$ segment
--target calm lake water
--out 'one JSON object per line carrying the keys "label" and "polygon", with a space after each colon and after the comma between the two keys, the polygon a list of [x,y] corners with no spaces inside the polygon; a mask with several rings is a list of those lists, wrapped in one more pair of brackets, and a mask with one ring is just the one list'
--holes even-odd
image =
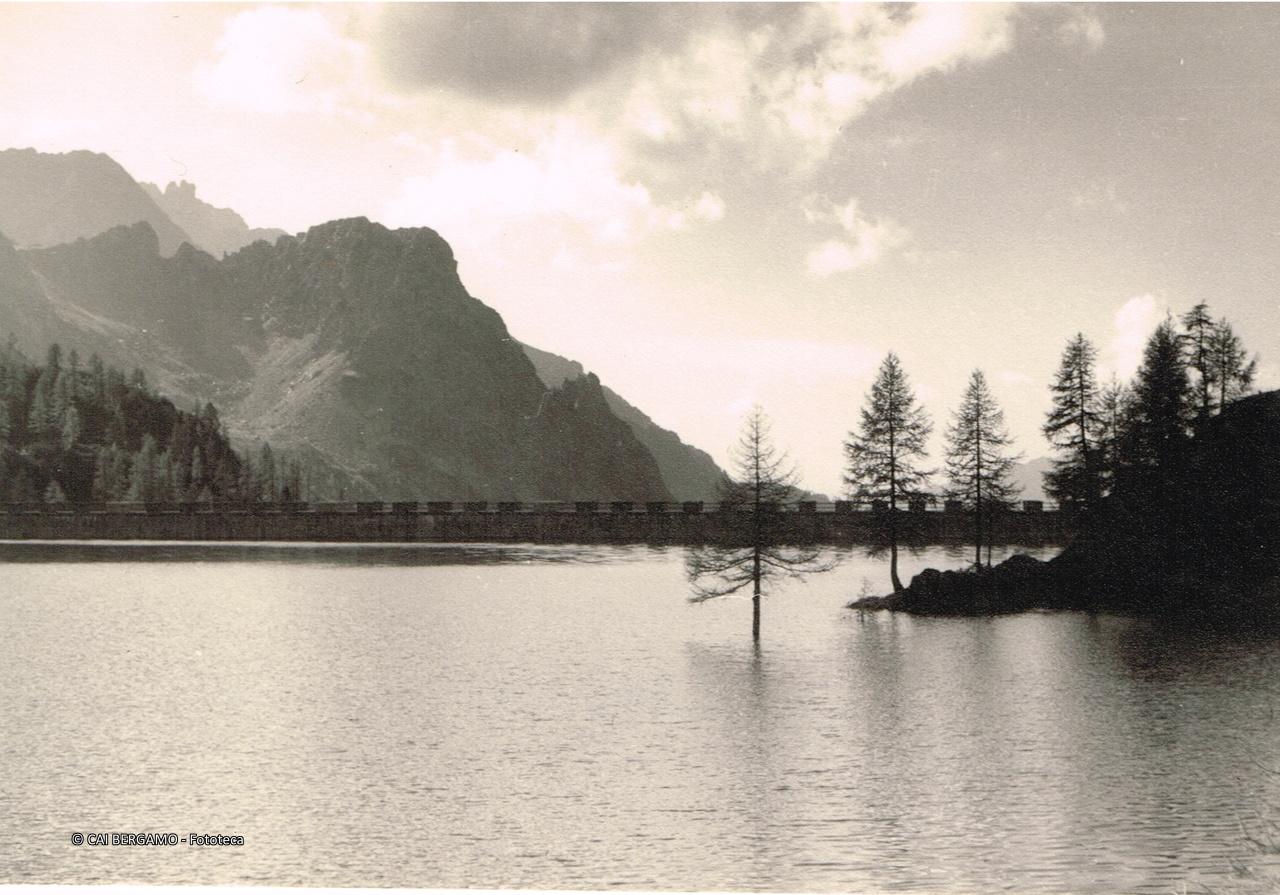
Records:
{"label": "calm lake water", "polygon": [[[940,621],[843,610],[868,577],[877,592],[888,578],[883,563],[850,553],[836,571],[786,586],[764,600],[763,647],[752,649],[748,600],[687,604],[680,549],[456,546],[344,547],[6,544],[0,556],[0,881],[712,890],[1164,893],[1233,885],[1232,862],[1247,853],[1240,831],[1280,799],[1280,634],[1255,631],[1200,633],[1148,620],[1070,613]],[[246,837],[240,848],[94,848],[70,844],[76,831],[214,833]],[[938,549],[907,560],[907,572],[965,562]]]}

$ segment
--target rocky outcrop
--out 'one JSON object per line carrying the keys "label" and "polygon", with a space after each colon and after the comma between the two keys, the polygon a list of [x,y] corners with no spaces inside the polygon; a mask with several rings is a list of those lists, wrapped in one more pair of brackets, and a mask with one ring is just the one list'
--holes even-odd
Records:
{"label": "rocky outcrop", "polygon": [[195,185],[186,181],[170,182],[163,191],[156,185],[144,182],[140,185],[169,218],[188,235],[197,247],[217,257],[234,252],[259,240],[274,243],[285,231],[273,228],[250,228],[241,216],[232,209],[213,206],[197,197]]}
{"label": "rocky outcrop", "polygon": [[1149,613],[1193,613],[1211,616],[1280,611],[1280,410],[1280,392],[1272,391],[1238,400],[1201,425],[1175,470],[1139,481],[1107,499],[1097,514],[1081,523],[1079,537],[1058,556],[1046,563],[1018,555],[991,569],[976,571],[922,571],[902,593],[854,601],[850,608],[885,609],[932,614],[1005,612],[1036,608],[1087,608]]}
{"label": "rocky outcrop", "polygon": [[[656,460],[667,489],[676,499],[714,501],[719,499],[719,485],[726,476],[709,454],[682,441],[676,432],[660,427],[647,415],[606,386],[600,386],[605,400],[612,413],[627,424]],[[589,375],[579,363],[525,344],[522,348],[542,380],[549,387],[559,387],[570,381],[578,381]]]}
{"label": "rocky outcrop", "polygon": [[914,577],[907,588],[895,594],[862,598],[849,604],[849,608],[867,610],[883,609],[924,614],[989,614],[1060,606],[1049,565],[1025,554],[1016,554],[996,566],[979,571],[927,569]]}

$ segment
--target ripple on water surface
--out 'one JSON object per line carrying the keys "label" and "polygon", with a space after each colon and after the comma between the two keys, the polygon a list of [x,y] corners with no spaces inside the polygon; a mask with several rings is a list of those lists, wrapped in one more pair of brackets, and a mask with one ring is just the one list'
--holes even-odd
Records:
{"label": "ripple on water surface", "polygon": [[[0,882],[242,883],[448,887],[636,888],[870,891],[1168,892],[1183,884],[1229,885],[1232,861],[1245,853],[1238,824],[1280,803],[1280,778],[1263,770],[1279,741],[1280,639],[1267,631],[1203,633],[1119,616],[1033,613],[1000,618],[935,620],[848,612],[841,607],[863,584],[887,578],[882,564],[850,551],[836,570],[765,597],[763,646],[749,644],[750,604],[736,599],[689,605],[680,549],[459,545],[455,546],[1,544],[0,835]],[[240,849],[73,848],[75,830],[211,832],[244,835]],[[934,550],[905,560],[906,572],[965,561]]]}

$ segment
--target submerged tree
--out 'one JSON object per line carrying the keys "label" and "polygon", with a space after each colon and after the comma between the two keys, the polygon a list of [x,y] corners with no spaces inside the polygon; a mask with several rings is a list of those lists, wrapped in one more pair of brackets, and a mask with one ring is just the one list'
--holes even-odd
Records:
{"label": "submerged tree", "polygon": [[861,412],[861,424],[858,432],[851,432],[844,446],[847,462],[844,480],[852,495],[861,500],[884,500],[889,508],[887,534],[890,552],[890,576],[895,593],[904,590],[898,572],[898,505],[910,498],[923,495],[922,488],[930,472],[919,465],[926,455],[926,441],[933,428],[924,410],[916,404],[915,395],[896,355],[890,352],[882,363]]}
{"label": "submerged tree", "polygon": [[1059,455],[1053,459],[1053,469],[1044,475],[1047,494],[1062,502],[1090,508],[1095,506],[1103,491],[1100,446],[1104,425],[1095,373],[1096,349],[1081,332],[1066,345],[1051,391],[1054,403],[1041,430]]}
{"label": "submerged tree", "polygon": [[1011,481],[1011,468],[1018,457],[1007,454],[1007,449],[1012,441],[1005,428],[1003,414],[987,386],[984,374],[976,369],[972,374],[961,403],[947,432],[946,468],[950,484],[948,494],[974,512],[975,566],[981,568],[984,515],[989,526],[993,513],[1000,507],[1006,506],[1019,490]]}
{"label": "submerged tree", "polygon": [[745,526],[734,526],[736,535],[727,542],[690,548],[686,557],[686,573],[694,592],[691,601],[700,602],[737,593],[750,586],[752,590],[753,614],[752,637],[757,643],[760,638],[760,604],[765,582],[778,577],[797,577],[830,569],[816,548],[783,545],[785,535],[777,505],[794,493],[797,475],[784,454],[773,446],[770,436],[770,425],[762,409],[757,406],[750,412],[735,451],[735,476],[721,485],[721,502],[733,507],[740,518],[751,515]]}

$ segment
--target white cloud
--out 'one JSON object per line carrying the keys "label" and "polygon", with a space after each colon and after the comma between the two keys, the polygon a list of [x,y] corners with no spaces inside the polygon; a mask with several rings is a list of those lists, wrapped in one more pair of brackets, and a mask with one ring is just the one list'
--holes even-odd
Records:
{"label": "white cloud", "polygon": [[804,169],[824,160],[841,131],[876,99],[930,73],[948,71],[965,62],[981,62],[1004,52],[1012,45],[1015,7],[1010,4],[918,4],[905,12],[881,5],[817,4],[794,7],[791,14],[751,26],[712,29],[693,38],[681,54],[657,58],[637,75],[628,75],[629,92],[623,104],[623,122],[640,138],[666,143],[734,143],[748,150],[760,167]]}
{"label": "white cloud", "polygon": [[1058,35],[1064,45],[1071,46],[1082,46],[1090,51],[1096,51],[1105,43],[1106,35],[1104,27],[1097,15],[1085,9],[1071,8],[1071,17],[1058,28]]}
{"label": "white cloud", "polygon": [[722,219],[725,212],[724,202],[719,196],[705,191],[696,201],[680,209],[656,213],[655,219],[662,220],[668,228],[674,231],[684,230],[690,223],[712,223]]}
{"label": "white cloud", "polygon": [[198,65],[194,76],[199,91],[214,102],[268,114],[338,111],[342,95],[351,90],[365,64],[367,52],[365,45],[341,34],[338,26],[323,10],[288,7],[257,7],[231,18],[217,43],[215,60]]}
{"label": "white cloud", "polygon": [[855,197],[842,206],[836,206],[828,201],[811,199],[803,210],[807,221],[813,224],[838,226],[844,233],[843,238],[827,240],[810,251],[806,258],[807,269],[812,275],[824,277],[876,264],[889,254],[910,243],[911,233],[905,228],[889,218],[873,219],[861,214]]}
{"label": "white cloud", "polygon": [[509,226],[539,219],[556,219],[584,226],[588,237],[599,243],[625,243],[651,220],[655,207],[647,187],[620,174],[618,156],[608,143],[590,138],[567,121],[529,151],[493,148],[490,153],[463,156],[452,141],[443,141],[428,163],[431,173],[406,179],[399,194],[384,208],[384,221],[394,226],[430,226],[442,232],[497,235]]}
{"label": "white cloud", "polygon": [[1150,293],[1129,298],[1117,311],[1114,317],[1114,335],[1110,347],[1113,374],[1124,380],[1131,378],[1140,366],[1145,345],[1151,333],[1166,311],[1163,303]]}
{"label": "white cloud", "polygon": [[718,196],[710,192],[704,192],[694,206],[694,216],[700,220],[710,222],[722,220],[725,213],[725,205],[723,200]]}
{"label": "white cloud", "polygon": [[1011,14],[1014,8],[1000,4],[966,3],[922,3],[913,7],[904,26],[882,39],[880,48],[885,70],[895,78],[905,82],[932,71],[947,70],[964,61],[981,61],[1009,49],[1012,38]]}

